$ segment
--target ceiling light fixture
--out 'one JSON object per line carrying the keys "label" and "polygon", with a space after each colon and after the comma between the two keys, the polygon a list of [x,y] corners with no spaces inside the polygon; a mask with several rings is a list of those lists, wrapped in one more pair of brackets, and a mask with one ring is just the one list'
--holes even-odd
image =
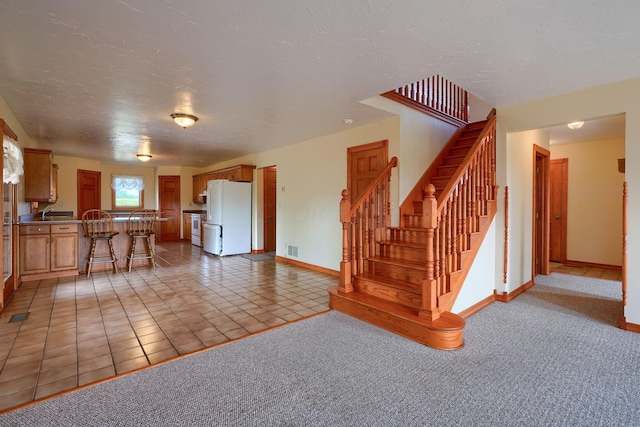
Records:
{"label": "ceiling light fixture", "polygon": [[138,154],[136,155],[138,159],[144,162],[149,161],[152,157],[151,155],[147,154]]}
{"label": "ceiling light fixture", "polygon": [[186,128],[191,126],[195,124],[195,123],[198,119],[199,118],[193,115],[180,113],[172,113],[171,116],[175,123],[182,127],[186,129]]}
{"label": "ceiling light fixture", "polygon": [[567,125],[570,129],[574,130],[578,129],[582,127],[584,123],[583,121],[574,121],[576,122],[572,122]]}

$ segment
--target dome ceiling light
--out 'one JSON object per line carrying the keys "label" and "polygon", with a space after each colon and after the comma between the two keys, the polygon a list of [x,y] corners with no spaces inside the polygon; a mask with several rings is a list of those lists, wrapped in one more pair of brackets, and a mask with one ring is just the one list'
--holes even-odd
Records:
{"label": "dome ceiling light", "polygon": [[582,127],[584,123],[583,121],[574,121],[576,122],[572,122],[567,125],[570,129],[574,130],[578,129]]}
{"label": "dome ceiling light", "polygon": [[144,162],[149,161],[152,157],[151,155],[147,154],[138,154],[136,155],[138,159]]}
{"label": "dome ceiling light", "polygon": [[172,113],[171,116],[175,123],[182,127],[186,129],[186,128],[191,126],[195,124],[195,123],[198,119],[199,118],[193,115],[180,113]]}

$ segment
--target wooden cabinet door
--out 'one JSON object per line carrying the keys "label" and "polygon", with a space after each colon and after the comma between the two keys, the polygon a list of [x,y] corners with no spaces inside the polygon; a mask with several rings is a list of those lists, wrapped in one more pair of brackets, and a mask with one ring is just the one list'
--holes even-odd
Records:
{"label": "wooden cabinet door", "polygon": [[192,235],[192,225],[191,214],[183,214],[183,238],[188,241],[191,241]]}
{"label": "wooden cabinet door", "polygon": [[52,152],[48,150],[34,149],[24,148],[24,189],[25,201],[30,202],[48,202],[53,198],[52,189]]}
{"label": "wooden cabinet door", "polygon": [[20,275],[24,274],[45,273],[50,271],[50,234],[20,235]]}
{"label": "wooden cabinet door", "polygon": [[67,233],[65,234],[51,234],[51,260],[50,271],[56,271],[78,269],[78,233]]}

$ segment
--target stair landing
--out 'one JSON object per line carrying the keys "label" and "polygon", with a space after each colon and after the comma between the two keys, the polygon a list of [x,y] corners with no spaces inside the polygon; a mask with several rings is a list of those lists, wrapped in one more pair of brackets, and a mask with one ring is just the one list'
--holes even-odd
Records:
{"label": "stair landing", "polygon": [[466,322],[461,316],[448,312],[443,312],[438,320],[431,321],[418,317],[417,311],[398,303],[383,300],[357,291],[346,293],[338,291],[337,286],[331,286],[329,290],[329,305],[334,309],[422,344],[441,350],[453,350],[464,346],[463,331]]}

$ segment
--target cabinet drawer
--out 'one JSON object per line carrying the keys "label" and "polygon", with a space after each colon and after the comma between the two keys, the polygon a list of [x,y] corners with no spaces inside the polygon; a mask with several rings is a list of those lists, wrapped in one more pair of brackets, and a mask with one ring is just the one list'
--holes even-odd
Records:
{"label": "cabinet drawer", "polygon": [[51,225],[51,234],[72,233],[78,233],[78,225],[76,224],[58,224],[56,225]]}
{"label": "cabinet drawer", "polygon": [[20,235],[24,235],[50,234],[50,226],[48,225],[21,225],[20,228]]}

